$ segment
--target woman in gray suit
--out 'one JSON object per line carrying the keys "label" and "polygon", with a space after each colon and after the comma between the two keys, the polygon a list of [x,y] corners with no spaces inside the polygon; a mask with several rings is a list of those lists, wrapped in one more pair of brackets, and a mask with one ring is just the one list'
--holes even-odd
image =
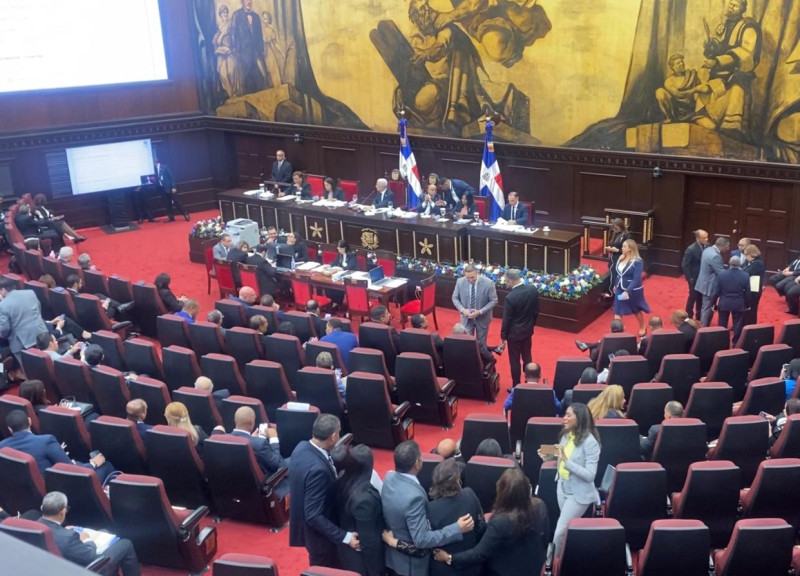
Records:
{"label": "woman in gray suit", "polygon": [[582,516],[590,505],[599,503],[599,495],[594,483],[601,450],[593,418],[587,406],[582,403],[573,403],[567,408],[563,420],[564,424],[557,447],[558,451],[557,495],[559,507],[561,511],[554,534],[555,553],[557,557],[563,546],[569,521]]}

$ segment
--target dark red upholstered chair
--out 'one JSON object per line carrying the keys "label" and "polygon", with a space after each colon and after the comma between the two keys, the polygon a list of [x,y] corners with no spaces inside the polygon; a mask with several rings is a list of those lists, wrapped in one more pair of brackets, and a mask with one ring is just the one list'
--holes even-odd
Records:
{"label": "dark red upholstered chair", "polygon": [[[142,332],[146,335],[155,338],[157,337],[156,319],[160,316],[169,312],[164,305],[158,292],[154,284],[142,281],[138,281],[132,285],[133,300],[136,304],[135,310]],[[126,302],[123,300],[117,300],[121,302]]]}
{"label": "dark red upholstered chair", "polygon": [[290,384],[294,387],[297,372],[305,365],[305,354],[298,337],[285,334],[280,334],[276,333],[268,336],[264,339],[265,349],[265,353],[267,360],[278,362],[283,366],[287,378]]}
{"label": "dark red upholstered chair", "polygon": [[421,280],[418,285],[419,289],[419,298],[410,301],[401,307],[401,322],[403,329],[408,318],[416,314],[432,315],[435,328],[438,332],[438,321],[436,317],[436,289],[435,276],[432,275]]}
{"label": "dark red upholstered chair", "polygon": [[728,541],[738,516],[740,469],[732,461],[719,460],[692,463],[689,467],[685,483],[681,491],[673,493],[671,497],[673,516],[677,519],[695,519],[703,522],[710,529],[711,546],[718,548],[724,547]]}
{"label": "dark red upholstered chair", "polygon": [[110,499],[117,535],[132,540],[140,562],[195,573],[203,571],[217,551],[216,527],[210,526],[200,529],[200,520],[208,514],[208,508],[204,506],[192,510],[176,511],[171,507],[161,480],[154,477],[122,474],[110,482]]}
{"label": "dark red upholstered chair", "polygon": [[322,352],[328,352],[332,358],[334,368],[341,370],[343,376],[347,376],[348,372],[341,355],[339,348],[334,343],[317,340],[312,342],[308,342],[305,347],[306,365],[310,367],[316,366],[316,360],[318,355]]}
{"label": "dark red upholstered chair", "polygon": [[[62,273],[65,280],[71,275],[74,274],[82,281],[85,288],[85,282],[84,273],[83,269],[76,265],[60,262],[61,266]],[[86,289],[87,294],[92,292],[90,290]],[[107,294],[107,292],[102,292],[102,294]]]}
{"label": "dark red upholstered chair", "polygon": [[781,518],[793,526],[797,530],[800,526],[800,494],[797,489],[800,481],[800,459],[794,458],[764,460],[759,466],[756,476],[749,490],[740,491],[741,515],[745,518]]}
{"label": "dark red upholstered chair", "polygon": [[148,472],[147,463],[147,453],[142,439],[134,423],[130,420],[108,416],[101,416],[92,422],[89,427],[92,440],[92,445],[95,450],[99,450],[116,469],[126,473],[135,474]]}
{"label": "dark red upholstered chair", "polygon": [[399,333],[399,352],[412,352],[425,354],[431,357],[437,370],[438,375],[443,376],[442,364],[442,360],[436,348],[434,340],[434,333],[424,329],[406,328]]}
{"label": "dark red upholstered chair", "polygon": [[553,390],[550,386],[543,384],[526,384],[518,384],[514,390],[514,394],[511,407],[510,428],[511,445],[514,446],[524,438],[526,426],[530,418],[537,417],[552,417],[557,415],[554,400]]}
{"label": "dark red upholstered chair", "polygon": [[794,529],[784,521],[776,518],[752,519],[739,520],[736,524],[727,547],[714,553],[715,575],[720,576],[743,576],[756,574],[764,576],[782,576],[788,573],[791,565],[794,540]]}
{"label": "dark red upholstered chair", "polygon": [[780,344],[786,344],[793,347],[793,357],[795,358],[800,357],[800,319],[791,319],[785,321],[781,324],[781,328],[775,343]]}
{"label": "dark red upholstered chair", "polygon": [[100,345],[104,353],[103,364],[107,365],[121,371],[127,371],[127,364],[125,358],[122,340],[119,334],[111,331],[103,330],[92,333],[90,343]]}
{"label": "dark red upholstered chair", "polygon": [[733,388],[733,396],[734,402],[741,401],[744,397],[747,383],[749,367],[749,354],[743,350],[736,348],[734,349],[718,351],[714,356],[711,366],[706,376],[706,381],[719,382],[725,382]]}
{"label": "dark red upholstered chair", "polygon": [[255,315],[262,315],[268,320],[267,334],[272,334],[276,332],[280,322],[278,314],[279,310],[278,308],[259,305],[254,305],[249,308],[248,315],[250,319]]}
{"label": "dark red upholstered chair", "polygon": [[[705,374],[710,368],[715,355],[719,351],[730,349],[730,331],[726,328],[717,326],[698,328],[693,344],[689,352],[699,358],[701,363],[701,372]],[[725,381],[716,376],[715,380]]]}
{"label": "dark red upholstered chair", "polygon": [[223,425],[223,420],[215,404],[212,392],[208,390],[197,389],[193,387],[186,386],[173,391],[172,396],[173,400],[177,402],[181,402],[186,406],[193,424],[201,427],[207,434],[211,434],[214,427]]}
{"label": "dark red upholstered chair", "polygon": [[87,293],[110,295],[110,290],[107,278],[102,272],[95,270],[83,270],[83,276],[84,288]]}
{"label": "dark red upholstered chair", "polygon": [[444,461],[444,457],[438,454],[433,453],[423,452],[421,456],[422,462],[422,467],[417,477],[420,484],[424,489],[427,494],[432,484],[432,475],[433,471],[438,464]]}
{"label": "dark red upholstered chair", "polygon": [[285,458],[290,457],[295,447],[301,442],[310,438],[314,422],[321,412],[317,407],[311,406],[305,407],[299,403],[287,403],[277,409],[275,421],[277,432],[280,439],[280,446],[281,456]]}
{"label": "dark red upholstered chair", "polygon": [[411,405],[410,416],[416,421],[437,424],[446,429],[452,427],[457,411],[458,401],[457,397],[451,395],[455,381],[437,377],[433,363],[429,356],[417,353],[402,353],[397,358],[397,366],[396,381],[399,401],[403,402],[408,401]]}
{"label": "dark red upholstered chair", "polygon": [[276,486],[287,476],[288,468],[281,468],[267,479],[256,461],[252,446],[247,439],[227,434],[212,436],[204,442],[204,458],[207,476],[218,514],[225,518],[268,525],[274,529],[281,529],[288,522],[289,504],[288,495],[282,497],[277,495]]}
{"label": "dark red upholstered chair", "polygon": [[240,370],[244,370],[247,363],[256,360],[262,360],[266,357],[261,342],[261,335],[256,331],[249,328],[235,327],[225,331],[226,348],[229,354],[235,358],[239,366]]}
{"label": "dark red upholstered chair", "polygon": [[747,351],[749,355],[750,360],[749,362],[751,366],[755,363],[760,347],[773,344],[775,334],[773,325],[762,323],[760,324],[753,324],[744,326],[737,342],[735,342],[733,347]]}
{"label": "dark red upholstered chair", "polygon": [[226,553],[215,560],[213,564],[213,576],[278,576],[278,566],[269,558],[250,554],[234,553]]}
{"label": "dark red upholstered chair", "polygon": [[488,403],[493,403],[496,399],[499,389],[499,375],[494,369],[494,363],[488,365],[484,363],[480,355],[477,340],[473,335],[450,335],[444,338],[443,356],[444,376],[456,382],[454,394],[459,397],[482,399]]}
{"label": "dark red upholstered chair", "polygon": [[156,320],[158,339],[162,347],[173,346],[179,346],[190,349],[191,345],[189,338],[188,324],[182,317],[172,314],[165,314],[158,317]]}
{"label": "dark red upholstered chair", "polygon": [[65,286],[64,275],[62,268],[60,258],[47,256],[42,259],[43,270],[45,274],[48,274],[53,277],[57,285],[62,287]]}
{"label": "dark red upholstered chair", "polygon": [[643,351],[643,355],[648,361],[650,366],[651,378],[658,372],[664,357],[668,355],[681,354],[685,351],[685,342],[684,335],[676,329],[656,329],[649,335],[647,343],[647,349]]}
{"label": "dark red upholstered chair", "polygon": [[294,328],[294,333],[302,343],[306,343],[311,337],[318,336],[315,331],[311,315],[303,311],[289,311],[284,313],[284,321],[291,323]]}
{"label": "dark red upholstered chair", "polygon": [[42,253],[38,250],[26,250],[22,253],[23,259],[23,265],[28,276],[31,280],[40,278],[44,274],[43,259]]}
{"label": "dark red upholstered chair", "polygon": [[384,377],[380,375],[354,371],[348,378],[347,385],[348,412],[350,429],[354,436],[354,442],[380,448],[393,449],[398,444],[414,437],[414,420],[406,416],[410,406],[407,402],[396,406],[391,402]]}
{"label": "dark red upholstered chair", "polygon": [[171,504],[188,508],[195,508],[205,505],[211,505],[212,501],[205,476],[205,468],[188,431],[174,427],[159,425],[148,430],[144,435],[144,442],[148,456],[148,465],[152,474],[163,481],[164,487]]}
{"label": "dark red upholstered chair", "polygon": [[788,417],[780,435],[770,449],[769,454],[771,458],[800,458],[800,414],[793,414]]}
{"label": "dark red upholstered chair", "polygon": [[144,422],[151,425],[159,425],[166,424],[165,413],[166,406],[171,402],[169,391],[165,383],[160,380],[141,375],[137,375],[135,379],[129,381],[128,385],[130,393],[132,399],[139,398],[144,400],[148,408]]}
{"label": "dark red upholstered chair", "polygon": [[383,352],[385,362],[390,374],[395,375],[395,370],[396,360],[398,352],[395,346],[391,333],[391,327],[381,324],[373,322],[365,322],[359,325],[358,339],[360,347],[367,348],[372,348]]}
{"label": "dark red upholstered chair", "polygon": [[597,396],[606,388],[607,384],[578,384],[573,387],[573,392],[572,403],[582,403],[587,404],[593,398]]}
{"label": "dark red upholstered chair", "polygon": [[49,287],[37,280],[29,280],[24,283],[24,288],[31,290],[35,293],[40,303],[41,310],[41,314],[44,319],[51,319],[55,316],[50,303]]}
{"label": "dark red upholstered chair", "polygon": [[668,480],[667,488],[669,492],[676,492],[683,486],[691,463],[705,460],[707,448],[706,443],[707,434],[705,425],[702,421],[692,418],[671,418],[662,423],[654,448],[651,461],[660,463],[667,470]]}
{"label": "dark red upholstered chair", "polygon": [[641,454],[639,438],[639,428],[635,421],[628,419],[597,419],[596,424],[602,448],[596,472],[595,482],[599,486],[606,470],[607,466],[617,466],[623,463],[637,462],[641,461]]}
{"label": "dark red upholstered chair", "polygon": [[214,264],[213,245],[205,248],[204,251],[204,261],[206,269],[207,279],[207,294],[211,294],[211,289],[212,279],[217,279],[217,275],[216,270]]}
{"label": "dark red upholstered chair", "polygon": [[786,344],[767,344],[758,349],[755,361],[748,375],[748,381],[752,382],[754,380],[765,378],[776,378],[780,376],[783,365],[791,362],[792,358],[792,348]]}
{"label": "dark red upholstered chair", "polygon": [[371,348],[357,347],[350,351],[349,362],[349,367],[351,372],[359,371],[381,375],[386,379],[391,398],[396,398],[396,387],[394,377],[390,374],[382,351]]}
{"label": "dark red upholstered chair", "polygon": [[[257,267],[253,265],[249,265],[240,262],[235,264],[238,269],[238,273],[242,287],[250,287],[255,291],[257,299],[260,299],[261,293],[256,273]],[[311,246],[309,245],[309,253],[311,250]]]}
{"label": "dark red upholstered chair", "polygon": [[713,382],[707,381],[694,384],[691,391],[688,402],[685,406],[684,415],[689,418],[696,418],[701,420],[706,424],[709,440],[718,438],[725,420],[732,415],[733,389],[727,384],[723,382]]}
{"label": "dark red upholstered chair", "polygon": [[214,308],[223,314],[222,326],[227,329],[235,327],[249,327],[248,313],[244,306],[241,302],[228,298],[215,301]]}
{"label": "dark red upholstered chair", "polygon": [[278,408],[288,402],[295,400],[295,394],[291,389],[281,364],[275,362],[263,360],[254,360],[246,365],[244,374],[249,396],[261,400],[270,422],[274,422]]}
{"label": "dark red upholstered chair", "polygon": [[352,571],[316,566],[312,566],[305,570],[301,574],[301,576],[357,576],[357,573]]}
{"label": "dark red upholstered chair", "polygon": [[342,189],[345,195],[345,199],[349,202],[354,198],[352,197],[358,197],[359,191],[358,192],[359,185],[359,181],[355,180],[340,180],[339,183],[340,188]]}
{"label": "dark red upholstered chair", "polygon": [[503,454],[511,454],[514,450],[510,440],[507,422],[500,414],[470,414],[464,420],[464,426],[460,446],[462,457],[465,461],[470,460],[475,453],[478,446],[483,440],[491,438],[497,441]]}
{"label": "dark red upholstered chair", "polygon": [[201,374],[195,352],[191,349],[173,345],[162,349],[162,363],[165,374],[165,381],[170,391],[174,391],[182,387],[193,387],[196,380]]}
{"label": "dark red upholstered chair", "polygon": [[671,354],[663,357],[660,368],[655,377],[655,381],[665,383],[669,385],[673,388],[673,398],[685,405],[688,399],[693,384],[701,380],[700,360],[696,356],[689,354]]}
{"label": "dark red upholstered chair", "polygon": [[257,428],[260,424],[269,422],[264,406],[259,399],[238,395],[232,395],[222,400],[220,411],[225,429],[232,430],[235,426],[234,416],[236,411],[242,407],[249,407],[255,412],[255,425]]}
{"label": "dark red upholstered chair", "polygon": [[225,340],[221,328],[216,324],[204,321],[197,321],[188,325],[189,337],[192,347],[197,356],[201,357],[207,354],[226,354]]}
{"label": "dark red upholstered chair", "polygon": [[540,471],[543,464],[538,454],[538,450],[542,444],[558,444],[558,436],[563,426],[563,418],[551,417],[535,417],[529,419],[526,426],[521,465],[532,486],[536,487],[539,481]]}
{"label": "dark red upholstered chair", "polygon": [[741,469],[741,487],[749,486],[755,476],[759,463],[765,459],[768,449],[769,423],[759,416],[733,416],[725,419],[717,444],[708,451],[708,460],[731,460]]}
{"label": "dark red upholstered chair", "polygon": [[[558,518],[560,514],[560,509],[557,499],[557,483],[556,479],[557,471],[557,462],[553,460],[542,463],[537,481],[537,486],[535,492],[535,496],[541,499],[545,504],[547,508],[549,518]],[[548,543],[553,541],[556,523],[550,523],[549,533],[546,536]]]}
{"label": "dark red upholstered chair", "polygon": [[92,392],[97,402],[98,411],[104,415],[122,418],[126,418],[126,404],[131,398],[123,373],[107,366],[100,365],[90,369],[91,375]]}
{"label": "dark red upholstered chair", "polygon": [[88,403],[97,405],[97,402],[92,391],[91,374],[89,366],[83,362],[71,357],[62,357],[57,359],[53,362],[57,384],[64,397],[71,397],[80,402]]}
{"label": "dark red upholstered chair", "polygon": [[122,303],[133,301],[133,292],[131,282],[126,278],[116,275],[111,275],[107,277],[109,288],[109,292],[108,294],[112,299]]}
{"label": "dark red upholstered chair", "polygon": [[636,336],[628,333],[608,333],[600,341],[598,352],[597,361],[595,367],[599,373],[610,365],[609,355],[623,349],[629,352],[630,355],[638,355]]}
{"label": "dark red upholstered chair", "polygon": [[248,395],[248,390],[244,379],[241,374],[237,363],[234,357],[224,354],[209,353],[201,357],[201,370],[204,375],[211,379],[216,389],[227,389],[233,395]]}
{"label": "dark red upholstered chair", "polygon": [[[708,551],[710,547],[709,528],[697,520],[687,520],[671,519],[653,521],[646,543],[637,560],[637,576],[670,576],[678,574],[704,576],[708,573]],[[680,550],[679,555],[674,552]]]}
{"label": "dark red upholstered chair", "polygon": [[785,404],[785,381],[776,377],[764,378],[750,381],[747,386],[745,395],[738,409],[734,407],[733,416],[747,415],[757,415],[762,411],[771,414],[777,414],[781,412]]}
{"label": "dark red upholstered chair", "polygon": [[237,292],[237,288],[231,262],[223,259],[214,259],[214,268],[216,272],[220,298],[225,298],[230,295],[235,295]]}
{"label": "dark red upholstered chair", "polygon": [[298,402],[305,403],[318,407],[322,413],[334,414],[342,420],[346,412],[345,406],[338,392],[335,375],[333,370],[314,367],[305,367],[297,372],[294,388]]}
{"label": "dark red upholstered chair", "polygon": [[626,556],[625,530],[616,519],[604,518],[579,518],[569,521],[565,541],[559,556],[552,561],[552,572],[550,572],[550,559],[545,563],[545,574],[556,576],[584,576],[590,574],[606,575],[625,574],[627,565]]}
{"label": "dark red upholstered chair", "polygon": [[626,542],[632,550],[640,550],[645,546],[651,523],[666,517],[666,472],[660,464],[649,462],[629,462],[618,464],[615,469],[611,486],[605,502],[604,517],[617,519],[625,527]]}
{"label": "dark red upholstered chair", "polygon": [[484,456],[472,456],[467,462],[465,470],[465,487],[471,488],[480,500],[482,509],[486,511],[492,510],[496,496],[496,486],[497,482],[506,470],[515,468],[516,464],[508,458]]}
{"label": "dark red upholstered chair", "polygon": [[634,420],[639,427],[640,434],[647,435],[651,425],[660,424],[663,419],[664,409],[667,402],[673,400],[673,389],[669,384],[658,382],[652,383],[642,383],[634,385],[627,403],[627,418]]}
{"label": "dark red upholstered chair", "polygon": [[557,359],[553,381],[553,387],[556,394],[559,399],[563,399],[566,391],[572,389],[578,382],[583,372],[586,368],[594,368],[594,363],[587,357],[562,357]]}
{"label": "dark red upholstered chair", "polygon": [[20,356],[22,367],[28,379],[32,379],[41,380],[44,384],[48,400],[52,403],[56,403],[65,395],[58,387],[58,383],[55,375],[53,359],[46,353],[35,348],[31,348],[21,351]]}
{"label": "dark red upholstered chair", "polygon": [[626,356],[615,357],[609,364],[608,383],[618,384],[623,387],[626,399],[630,396],[633,386],[638,383],[644,383],[650,381],[649,364],[647,360],[641,355],[630,355]]}
{"label": "dark red upholstered chair", "polygon": [[9,448],[0,448],[0,505],[9,515],[13,515],[39,509],[45,494],[45,484],[40,471],[34,458],[26,453]]}
{"label": "dark red upholstered chair", "polygon": [[125,357],[129,370],[137,374],[143,374],[163,381],[165,376],[161,360],[158,354],[155,344],[148,340],[141,338],[133,338],[125,341],[124,344]]}
{"label": "dark red upholstered chair", "polygon": [[0,438],[6,438],[11,435],[10,431],[5,425],[5,420],[8,414],[13,411],[18,410],[25,412],[31,421],[31,427],[34,433],[40,433],[40,427],[39,420],[30,401],[13,394],[5,394],[0,397]]}
{"label": "dark red upholstered chair", "polygon": [[331,299],[321,294],[313,294],[309,279],[293,276],[291,280],[293,299],[296,310],[305,310],[306,303],[311,299],[315,300],[319,303],[320,309],[324,309],[330,306],[332,302]]}
{"label": "dark red upholstered chair", "polygon": [[368,286],[369,281],[351,278],[344,278],[345,296],[347,300],[347,310],[348,316],[351,320],[358,317],[362,323],[369,317],[372,306],[378,303],[369,297]]}
{"label": "dark red upholstered chair", "polygon": [[64,407],[52,405],[40,411],[39,418],[40,430],[42,434],[52,434],[59,442],[67,445],[70,457],[76,461],[89,462],[92,446],[91,438],[80,412]]}
{"label": "dark red upholstered chair", "polygon": [[[0,523],[0,532],[43,550],[59,558],[63,558],[50,528],[42,523],[21,518],[11,517]],[[86,566],[85,571],[93,573],[103,573],[110,562],[110,558],[105,556],[100,556]]]}
{"label": "dark red upholstered chair", "polygon": [[128,336],[132,323],[129,321],[115,322],[110,319],[99,298],[93,294],[79,294],[73,298],[73,304],[75,308],[78,322],[85,331],[94,332],[101,330],[105,330],[117,333],[124,339]]}
{"label": "dark red upholstered chair", "polygon": [[44,471],[44,476],[47,492],[59,491],[63,493],[68,497],[69,507],[65,521],[65,525],[72,525],[92,528],[97,530],[111,529],[112,525],[111,509],[109,501],[102,488],[101,484],[95,471],[85,467],[63,463],[58,463]]}

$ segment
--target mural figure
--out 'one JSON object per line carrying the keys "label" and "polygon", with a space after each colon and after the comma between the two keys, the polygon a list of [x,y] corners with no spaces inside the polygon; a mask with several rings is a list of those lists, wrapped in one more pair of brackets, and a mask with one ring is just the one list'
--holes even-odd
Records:
{"label": "mural figure", "polygon": [[270,12],[264,11],[262,14],[264,46],[266,66],[269,76],[272,85],[280,85],[282,75],[280,70],[282,65],[285,65],[285,57],[278,45],[278,35],[276,30],[273,26],[273,20]]}
{"label": "mural figure", "polygon": [[260,18],[252,9],[252,0],[241,0],[241,8],[236,10],[232,16],[230,26],[231,49],[236,60],[240,73],[238,77],[241,81],[241,85],[234,88],[236,94],[250,93],[265,89],[270,86],[269,77],[264,56],[264,43]]}
{"label": "mural figure", "polygon": [[242,83],[238,76],[238,69],[235,58],[232,51],[231,44],[229,10],[227,6],[223,4],[219,9],[219,28],[213,38],[213,43],[217,60],[217,72],[224,91],[230,97],[239,96]]}
{"label": "mural figure", "polygon": [[657,89],[655,93],[656,99],[665,118],[664,123],[678,122],[689,120],[695,115],[697,87],[700,83],[696,70],[686,70],[684,57],[680,52],[670,56],[668,64],[672,72],[664,81],[664,86]]}

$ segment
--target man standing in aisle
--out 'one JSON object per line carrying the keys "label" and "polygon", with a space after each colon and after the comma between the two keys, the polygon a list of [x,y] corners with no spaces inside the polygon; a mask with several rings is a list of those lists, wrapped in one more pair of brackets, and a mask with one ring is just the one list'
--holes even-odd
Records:
{"label": "man standing in aisle", "polygon": [[535,287],[523,283],[520,276],[520,271],[512,268],[506,271],[505,277],[509,292],[504,301],[501,337],[503,344],[507,344],[512,381],[512,388],[520,383],[522,367],[532,362],[531,351],[534,328],[538,315],[539,306],[538,299],[538,292]]}
{"label": "man standing in aisle", "polygon": [[700,269],[696,285],[696,289],[702,296],[701,327],[709,327],[713,314],[713,309],[718,293],[718,279],[717,274],[725,269],[723,263],[722,256],[722,252],[727,252],[729,248],[729,239],[725,237],[718,237],[714,245],[703,251]]}
{"label": "man standing in aisle", "polygon": [[704,250],[708,244],[708,232],[702,229],[694,230],[695,241],[685,250],[681,265],[682,271],[688,284],[688,296],[685,309],[687,314],[690,319],[696,317],[701,319],[702,294],[698,293],[696,289],[696,282],[698,278],[700,270],[701,258]]}
{"label": "man standing in aisle", "polygon": [[286,158],[284,150],[276,150],[276,160],[272,166],[270,177],[272,181],[281,183],[280,188],[284,191],[286,191],[292,183],[293,168]]}
{"label": "man standing in aisle", "polygon": [[155,165],[156,174],[158,181],[159,190],[164,198],[169,222],[174,221],[174,212],[173,208],[183,215],[186,221],[190,220],[188,212],[184,209],[177,196],[177,189],[175,185],[174,178],[168,166],[156,160]]}
{"label": "man standing in aisle", "polygon": [[487,346],[487,336],[492,317],[492,310],[498,304],[498,300],[495,283],[487,277],[479,274],[474,265],[470,264],[464,268],[463,277],[457,280],[452,298],[452,302],[461,315],[460,323],[464,325],[468,334],[475,334],[477,339],[483,346]]}

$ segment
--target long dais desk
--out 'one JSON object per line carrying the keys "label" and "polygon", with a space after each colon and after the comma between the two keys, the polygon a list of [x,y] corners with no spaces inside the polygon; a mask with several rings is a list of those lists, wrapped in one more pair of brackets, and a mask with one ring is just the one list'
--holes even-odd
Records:
{"label": "long dais desk", "polygon": [[240,218],[246,218],[257,222],[260,227],[272,225],[287,231],[299,232],[305,239],[320,243],[334,243],[343,238],[352,246],[370,250],[389,250],[399,255],[453,264],[472,259],[485,263],[544,271],[550,273],[567,273],[579,265],[581,234],[557,230],[529,232],[513,232],[494,229],[488,226],[476,226],[469,223],[439,222],[432,218],[391,218],[385,214],[368,215],[346,208],[329,208],[297,203],[293,200],[262,199],[255,195],[246,195],[244,189],[234,189],[219,194],[220,212],[224,221]]}

